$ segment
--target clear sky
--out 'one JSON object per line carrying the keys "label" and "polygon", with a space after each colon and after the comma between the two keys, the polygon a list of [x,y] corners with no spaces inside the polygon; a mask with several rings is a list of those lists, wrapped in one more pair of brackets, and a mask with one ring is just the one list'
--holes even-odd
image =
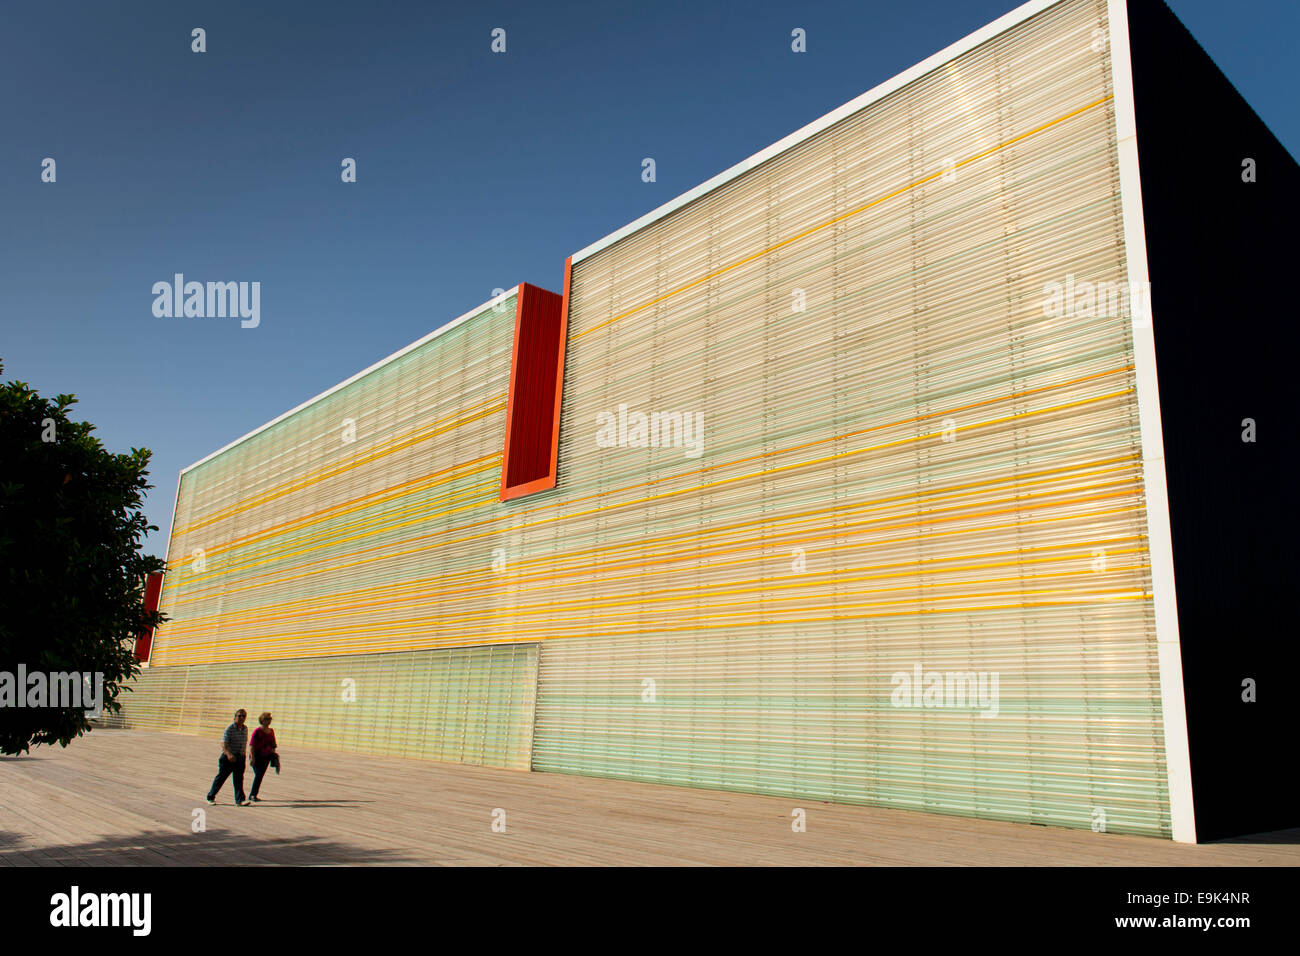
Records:
{"label": "clear sky", "polygon": [[[178,470],[523,280],[558,291],[565,257],[1007,12],[1016,0],[862,0],[614,3],[266,2],[0,2],[0,351],[4,380],[23,379],[45,394],[72,392],[110,450],[153,449],[150,552],[164,554]],[[1292,154],[1300,156],[1300,4],[1293,0],[1172,0],[1171,6]],[[189,279],[261,282],[261,325],[243,330],[237,320],[155,318],[152,285],[179,272]],[[342,158],[357,159],[357,183],[340,182]],[[506,29],[506,54],[491,53],[491,31]],[[191,52],[192,28],[206,29],[206,53]],[[806,30],[807,53],[791,52],[791,30]],[[657,182],[641,181],[642,158],[656,159]],[[41,183],[43,158],[56,159],[56,183]]]}

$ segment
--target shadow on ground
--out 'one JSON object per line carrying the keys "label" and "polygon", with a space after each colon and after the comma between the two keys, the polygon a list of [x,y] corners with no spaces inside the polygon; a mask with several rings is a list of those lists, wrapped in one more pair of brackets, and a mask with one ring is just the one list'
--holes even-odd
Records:
{"label": "shadow on ground", "polygon": [[402,851],[368,848],[312,836],[289,838],[262,838],[220,830],[187,834],[168,831],[152,831],[121,837],[107,837],[81,844],[26,846],[12,833],[0,832],[0,865],[87,866],[175,865],[179,866],[218,865],[301,865],[314,866],[374,864],[393,865],[419,862]]}

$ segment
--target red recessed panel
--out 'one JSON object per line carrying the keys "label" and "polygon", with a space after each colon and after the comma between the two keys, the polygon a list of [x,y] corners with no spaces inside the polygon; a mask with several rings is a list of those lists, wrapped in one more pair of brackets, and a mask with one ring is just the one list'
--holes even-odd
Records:
{"label": "red recessed panel", "polygon": [[[159,605],[163,578],[163,571],[149,573],[146,580],[144,608],[146,612],[156,611]],[[137,661],[143,662],[149,660],[154,629],[148,628],[140,634],[136,641],[134,653]]]}
{"label": "red recessed panel", "polygon": [[517,298],[515,335],[508,403],[500,500],[505,501],[555,486],[558,455],[559,419],[567,322],[567,305],[571,264],[566,262],[565,295],[561,296],[535,286],[521,284]]}

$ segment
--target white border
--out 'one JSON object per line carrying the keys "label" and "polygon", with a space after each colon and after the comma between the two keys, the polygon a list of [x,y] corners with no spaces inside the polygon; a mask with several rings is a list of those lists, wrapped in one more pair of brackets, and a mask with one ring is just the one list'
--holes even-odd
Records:
{"label": "white border", "polygon": [[1040,12],[1057,4],[1062,0],[1031,0],[983,27],[773,144],[592,244],[573,254],[572,262],[576,264],[732,180],[777,155],[795,146],[858,111]]}
{"label": "white border", "polygon": [[181,475],[210,460],[322,399],[433,339],[447,332],[497,304],[512,294],[517,294],[519,286],[517,285],[473,309],[339,383],[309,399],[231,442],[181,470]]}
{"label": "white border", "polygon": [[[1142,448],[1152,582],[1172,836],[1176,842],[1197,843],[1186,714],[1161,414],[1153,330],[1154,312],[1148,300],[1148,321],[1133,324],[1135,374]],[[1108,0],[1108,27],[1111,56],[1122,219],[1129,283],[1149,281],[1127,15],[1127,0]]]}

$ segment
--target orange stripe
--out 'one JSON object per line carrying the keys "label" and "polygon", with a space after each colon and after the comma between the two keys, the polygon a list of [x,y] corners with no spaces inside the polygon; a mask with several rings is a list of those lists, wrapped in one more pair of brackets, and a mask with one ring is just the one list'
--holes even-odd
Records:
{"label": "orange stripe", "polygon": [[379,444],[372,452],[343,466],[323,465],[314,473],[294,477],[281,485],[274,486],[254,498],[239,501],[177,530],[174,535],[192,532],[227,517],[243,512],[324,480],[388,455],[394,452],[447,432],[501,410],[504,403],[473,416],[456,421],[456,416],[463,416],[493,401],[501,401],[495,396],[463,409],[459,409],[451,415],[397,436]]}
{"label": "orange stripe", "polygon": [[[1128,496],[1126,491],[1111,494],[1091,495],[1053,499],[1051,495],[1022,495],[1009,507],[937,517],[932,513],[920,519],[880,525],[880,522],[895,521],[896,515],[840,525],[834,532],[811,540],[839,539],[848,533],[867,534],[917,527],[932,526],[1021,512],[1035,503],[1033,499],[1047,499],[1037,502],[1041,508],[1101,501]],[[438,609],[430,616],[411,619],[401,623],[415,623],[432,620],[468,623],[480,618],[509,617],[533,608],[544,610],[566,606],[564,602],[546,601],[535,604],[514,604],[509,607],[449,616],[444,609]],[[219,621],[226,617],[237,618],[244,626],[299,616],[300,611],[254,615],[242,610],[188,619]],[[599,600],[578,599],[567,604],[583,608],[598,606]],[[364,604],[353,604],[331,609],[336,611],[353,610],[368,606]],[[189,628],[189,633],[201,633],[212,629],[210,625]],[[973,534],[981,532],[984,528],[962,529],[960,533]],[[1078,520],[1082,515],[1068,515],[1059,520]],[[924,537],[937,537],[945,533],[931,531]],[[856,532],[846,532],[847,528],[856,528]],[[386,627],[398,622],[386,622]]]}
{"label": "orange stripe", "polygon": [[[775,520],[769,515],[736,522],[649,537],[642,537],[630,542],[612,542],[600,546],[558,552],[546,558],[517,562],[516,568],[534,565],[545,568],[533,575],[514,573],[512,581],[523,584],[538,578],[559,579],[588,573],[591,559],[612,552],[678,541],[695,541],[680,552],[661,552],[670,555],[677,553],[708,556],[737,552],[739,548],[700,550],[699,539],[757,526],[770,531],[805,519],[836,513],[845,515],[883,508],[893,502],[915,500],[915,493],[905,493],[868,499],[852,507],[833,506],[794,512]],[[1069,465],[970,482],[936,486],[926,492],[928,502],[957,499],[978,489],[989,492],[1001,485],[1009,485],[1018,489],[1078,478],[1081,471],[1093,471],[1118,462],[1137,465],[1138,455],[1128,455],[1084,464]],[[371,592],[385,593],[385,589],[402,588],[388,593],[399,595],[407,588],[424,590],[431,582],[480,580],[484,573],[481,568],[456,572],[443,572],[424,578],[411,579],[400,585],[386,585],[336,592],[336,596]],[[215,593],[232,594],[285,582],[272,579],[234,588],[202,589],[173,606],[198,603]],[[643,567],[639,560],[617,565],[602,561],[605,571],[631,567]],[[317,600],[313,598],[301,598],[274,606],[291,607]],[[1130,466],[1102,470],[1099,474],[1132,471]],[[658,563],[672,563],[676,559],[669,557]]]}
{"label": "orange stripe", "polygon": [[[490,526],[506,519],[595,499],[606,499],[623,492],[764,459],[873,432],[960,413],[971,409],[1001,402],[1018,400],[1028,395],[1069,387],[1087,381],[1131,371],[1134,366],[1127,366],[1087,375],[1060,383],[1023,390],[926,414],[856,430],[790,447],[704,467],[694,471],[649,480],[595,494],[554,502],[517,512],[496,515],[490,518],[383,545],[353,551],[352,555],[357,556],[407,544],[426,543],[408,551],[382,554],[377,557],[342,566],[352,567],[411,554],[425,550],[431,540],[477,527]],[[444,544],[452,544],[543,525],[576,516],[571,514],[532,522],[523,522],[465,537],[446,540]],[[707,483],[689,487],[664,495],[635,499],[586,511],[580,514],[595,514],[674,495],[689,493],[713,486]],[[310,576],[308,572],[265,582],[278,584]],[[741,480],[767,474],[770,470],[761,470],[729,480]],[[302,570],[331,559],[323,558],[298,565]],[[816,459],[793,467],[797,467],[825,460]],[[870,446],[862,451],[884,446]],[[963,426],[962,431],[975,426]]]}
{"label": "orange stripe", "polygon": [[[451,576],[475,579],[464,586],[430,590],[427,584],[440,580],[441,576],[339,592],[258,606],[267,613],[250,616],[249,609],[235,609],[222,613],[186,618],[187,623],[221,620],[225,618],[237,618],[245,623],[255,623],[308,613],[323,613],[327,611],[342,611],[392,605],[407,596],[418,596],[425,601],[439,597],[470,593],[491,597],[500,576],[481,568]],[[1137,476],[1127,481],[1109,481],[1027,494],[1023,491],[1035,483],[1014,482],[1000,500],[1018,502],[1015,508],[969,513],[969,508],[999,503],[999,498],[974,501],[929,510],[924,518],[892,524],[880,524],[884,522],[896,522],[900,515],[888,515],[855,522],[844,522],[836,525],[833,533],[811,537],[789,535],[783,538],[783,547],[823,540],[841,538],[848,534],[884,531],[988,516],[1022,510],[1021,503],[1026,507],[1043,507],[1121,497],[1123,493],[1117,494],[1068,498],[1059,497],[1083,491],[1118,486],[1126,488],[1136,486]],[[500,586],[512,592],[544,591],[567,586],[562,579],[590,571],[559,574],[553,566],[532,577],[515,577]],[[694,546],[681,553],[696,560],[740,552],[753,553],[752,536],[749,544],[707,550]],[[675,564],[683,558],[661,556],[658,560],[642,560],[623,567],[637,567],[639,574],[628,576],[643,582],[646,570],[655,566]],[[733,562],[709,561],[711,569],[737,563],[743,564],[765,559],[761,556]],[[520,582],[545,579],[549,585],[540,587],[520,587]],[[677,574],[679,569],[668,567],[650,574]],[[962,496],[932,496],[929,503]],[[880,510],[880,506],[860,506],[850,510]],[[606,576],[606,584],[620,579]],[[603,570],[609,570],[612,566],[602,563]],[[376,600],[358,600],[372,595]],[[771,526],[765,523],[762,530],[767,531]],[[820,528],[809,528],[804,531],[816,531]],[[645,595],[659,592],[643,591]],[[562,606],[552,601],[550,606]],[[941,517],[948,511],[952,516]],[[674,552],[660,552],[669,555]],[[634,544],[647,544],[643,541]]]}
{"label": "orange stripe", "polygon": [[940,171],[912,182],[878,198],[802,231],[784,240],[705,275],[605,321],[573,336],[575,340],[643,310],[786,246],[828,227],[850,218],[926,183],[942,177],[951,171],[992,155],[1007,147],[1105,103],[1114,98],[1111,94],[1069,112],[1035,128],[978,153]]}

